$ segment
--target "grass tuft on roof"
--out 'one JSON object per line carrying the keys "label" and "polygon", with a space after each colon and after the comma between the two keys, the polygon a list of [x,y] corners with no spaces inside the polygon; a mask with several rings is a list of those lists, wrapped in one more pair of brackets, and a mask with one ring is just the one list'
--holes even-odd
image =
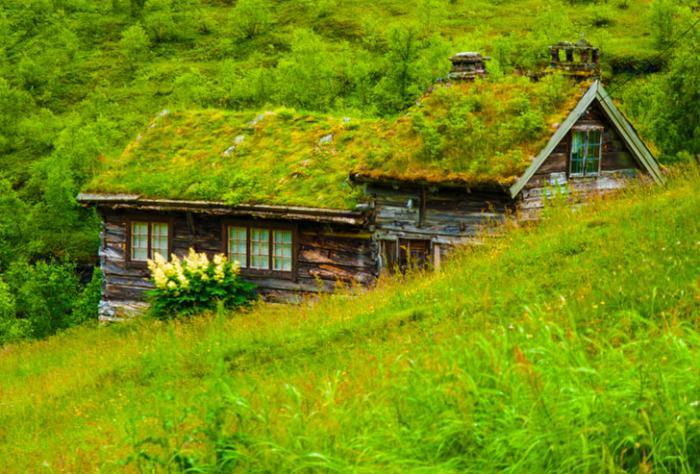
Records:
{"label": "grass tuft on roof", "polygon": [[585,91],[587,84],[578,84],[558,75],[549,75],[538,81],[513,76],[481,80],[471,83],[438,84],[403,115],[391,120],[326,116],[285,109],[265,112],[235,112],[216,110],[192,110],[161,113],[125,150],[121,156],[106,160],[104,170],[87,185],[85,191],[107,193],[133,193],[152,198],[222,201],[232,205],[243,204],[292,205],[344,209],[353,208],[362,197],[361,188],[350,181],[350,175],[358,175],[367,179],[459,183],[469,186],[509,186],[522,173]]}

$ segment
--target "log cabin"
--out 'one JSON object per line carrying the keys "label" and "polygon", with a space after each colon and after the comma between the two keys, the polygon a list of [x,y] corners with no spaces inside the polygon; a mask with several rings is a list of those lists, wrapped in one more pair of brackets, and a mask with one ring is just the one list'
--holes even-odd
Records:
{"label": "log cabin", "polygon": [[560,191],[584,196],[622,188],[635,176],[661,183],[663,175],[651,151],[610,98],[597,76],[599,52],[585,42],[576,44],[560,43],[551,48],[552,64],[548,73],[535,80],[523,77],[488,78],[484,59],[478,53],[462,53],[452,57],[454,68],[448,79],[435,85],[417,104],[395,119],[367,119],[306,114],[287,109],[257,113],[210,110],[162,111],[120,156],[109,161],[77,198],[84,206],[94,206],[102,219],[100,262],[104,277],[101,319],[118,319],[143,309],[145,291],[151,288],[146,262],[155,255],[185,254],[190,248],[212,254],[223,253],[240,263],[242,276],[254,282],[265,299],[293,301],[310,294],[332,291],[340,285],[370,286],[384,269],[404,268],[411,262],[430,262],[437,267],[454,246],[471,242],[485,224],[500,221],[510,212],[534,219],[550,194]]}

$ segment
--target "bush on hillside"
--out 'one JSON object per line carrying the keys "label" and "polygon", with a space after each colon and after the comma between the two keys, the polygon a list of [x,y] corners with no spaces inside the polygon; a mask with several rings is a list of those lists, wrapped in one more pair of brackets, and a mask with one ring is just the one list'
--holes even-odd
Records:
{"label": "bush on hillside", "polygon": [[16,304],[10,288],[1,278],[0,280],[0,346],[6,343],[13,342],[27,337],[30,333],[30,329],[26,320],[18,320],[15,316],[15,308]]}
{"label": "bush on hillside", "polygon": [[239,278],[240,264],[230,261],[222,254],[218,254],[210,261],[205,253],[197,253],[191,248],[189,254],[181,260],[174,253],[169,262],[158,254],[148,263],[155,288],[149,292],[152,302],[152,311],[155,316],[162,319],[169,319],[181,315],[185,316],[215,309],[219,305],[229,308],[237,308],[249,304],[255,296],[254,285]]}
{"label": "bush on hillside", "polygon": [[75,264],[67,261],[37,262],[33,264],[17,261],[12,264],[6,274],[6,281],[14,295],[13,315],[5,315],[7,320],[14,318],[22,323],[22,337],[44,338],[54,334],[58,331],[71,327],[92,317],[96,319],[100,288],[99,273],[87,287],[81,288]]}

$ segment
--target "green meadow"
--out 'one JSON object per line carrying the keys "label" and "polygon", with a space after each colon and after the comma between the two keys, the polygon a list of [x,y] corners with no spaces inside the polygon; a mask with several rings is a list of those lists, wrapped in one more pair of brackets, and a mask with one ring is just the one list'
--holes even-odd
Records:
{"label": "green meadow", "polygon": [[111,326],[82,325],[41,341],[11,344],[0,349],[0,456],[4,471],[59,472],[283,472],[287,471],[428,472],[697,472],[700,468],[700,202],[697,192],[700,175],[697,166],[674,171],[664,186],[644,184],[582,207],[553,202],[538,225],[508,223],[480,245],[462,249],[438,272],[382,279],[374,290],[351,289],[297,306],[259,305],[244,313],[206,315],[169,324],[146,318]]}

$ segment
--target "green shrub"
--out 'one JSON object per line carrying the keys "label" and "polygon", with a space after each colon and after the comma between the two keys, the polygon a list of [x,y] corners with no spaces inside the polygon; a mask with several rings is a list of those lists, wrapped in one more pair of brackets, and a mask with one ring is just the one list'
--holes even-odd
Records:
{"label": "green shrub", "polygon": [[121,39],[119,43],[119,46],[125,58],[133,63],[138,62],[146,58],[149,52],[150,40],[145,30],[139,24],[135,24],[126,29],[122,32]]}
{"label": "green shrub", "polygon": [[268,31],[273,24],[272,5],[266,0],[239,0],[230,12],[230,22],[232,31],[236,39],[245,40],[249,40],[261,35]]}
{"label": "green shrub", "polygon": [[90,281],[83,289],[81,293],[75,301],[73,305],[71,319],[71,325],[77,325],[89,320],[98,320],[98,309],[101,298],[102,280],[102,272],[99,267],[95,267]]}
{"label": "green shrub", "polygon": [[155,288],[149,292],[152,302],[152,312],[158,318],[167,319],[182,315],[190,315],[213,309],[220,305],[227,308],[236,308],[247,305],[254,297],[254,285],[241,279],[239,275],[240,265],[236,262],[229,261],[221,253],[210,260],[205,253],[197,253],[191,248],[189,254],[181,260],[174,254],[169,262],[157,254],[154,260],[149,261],[149,267]]}
{"label": "green shrub", "polygon": [[662,48],[669,44],[674,34],[674,16],[676,12],[676,8],[672,0],[653,0],[650,5],[649,19],[651,34],[657,48]]}
{"label": "green shrub", "polygon": [[15,302],[16,317],[27,321],[30,328],[31,337],[42,338],[55,334],[58,330],[67,328],[73,325],[72,321],[73,305],[75,300],[81,294],[79,282],[74,263],[64,262],[48,262],[40,261],[33,264],[22,262],[14,262],[7,273],[7,281],[15,294]]}
{"label": "green shrub", "polygon": [[15,300],[8,285],[0,278],[0,347],[4,344],[26,338],[30,331],[27,320],[20,320],[16,319],[15,309],[16,305]]}

